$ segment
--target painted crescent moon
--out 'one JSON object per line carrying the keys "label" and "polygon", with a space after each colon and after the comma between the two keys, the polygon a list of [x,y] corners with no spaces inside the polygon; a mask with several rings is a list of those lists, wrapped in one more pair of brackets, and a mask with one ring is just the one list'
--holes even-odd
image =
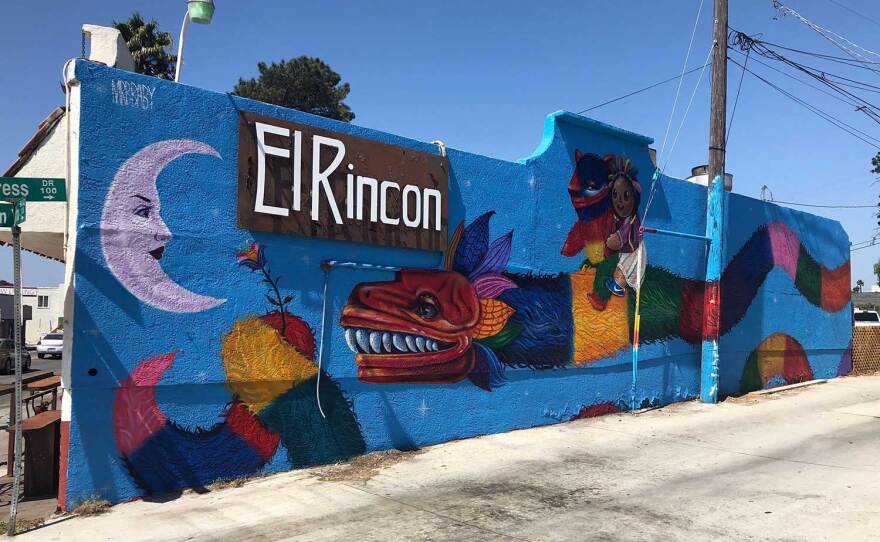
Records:
{"label": "painted crescent moon", "polygon": [[170,162],[186,154],[202,154],[221,158],[213,147],[199,141],[179,139],[161,141],[148,145],[129,158],[118,170],[109,189],[103,208],[101,222],[101,242],[103,254],[109,268],[118,281],[133,295],[146,304],[165,311],[179,313],[193,313],[202,311],[221,305],[226,300],[201,295],[185,289],[165,273],[159,262],[165,246],[173,237],[160,214],[161,208],[156,185],[157,177]]}

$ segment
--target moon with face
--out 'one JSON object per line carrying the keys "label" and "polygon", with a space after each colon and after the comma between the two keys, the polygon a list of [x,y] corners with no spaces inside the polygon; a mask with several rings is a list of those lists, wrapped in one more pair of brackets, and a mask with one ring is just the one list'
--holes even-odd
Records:
{"label": "moon with face", "polygon": [[209,145],[198,141],[181,139],[160,141],[146,146],[126,161],[117,172],[110,187],[103,207],[101,223],[101,242],[103,254],[112,273],[129,292],[144,303],[165,311],[179,313],[193,313],[202,311],[221,305],[225,300],[198,294],[184,288],[169,277],[159,264],[165,247],[172,240],[172,234],[161,216],[161,207],[156,185],[157,177],[170,162],[186,154],[201,154],[220,158],[219,153]]}

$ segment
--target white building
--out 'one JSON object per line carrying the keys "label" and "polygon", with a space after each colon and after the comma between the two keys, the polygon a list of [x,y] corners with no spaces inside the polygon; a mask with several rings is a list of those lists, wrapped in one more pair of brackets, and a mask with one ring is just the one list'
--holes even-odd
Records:
{"label": "white building", "polygon": [[[35,345],[42,336],[63,326],[64,303],[63,284],[53,287],[22,287],[22,299],[23,313],[28,314],[27,307],[30,307],[30,319],[25,322],[25,344]],[[12,286],[7,283],[0,286],[0,296],[12,296],[14,291]]]}
{"label": "white building", "polygon": [[64,293],[63,284],[53,287],[41,287],[33,288],[35,295],[27,298],[23,297],[22,304],[32,306],[32,318],[26,330],[25,337],[26,344],[35,345],[42,336],[63,326],[64,304]]}

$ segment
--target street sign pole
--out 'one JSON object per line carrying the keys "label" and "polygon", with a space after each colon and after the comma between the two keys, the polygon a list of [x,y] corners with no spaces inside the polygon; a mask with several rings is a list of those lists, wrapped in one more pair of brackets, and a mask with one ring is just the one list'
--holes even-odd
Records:
{"label": "street sign pole", "polygon": [[22,453],[22,376],[21,309],[21,248],[20,239],[21,229],[18,223],[18,206],[16,206],[16,223],[12,228],[13,250],[14,312],[15,369],[14,414],[15,418],[14,439],[14,461],[9,520],[7,524],[7,536],[14,536],[16,532],[16,526],[17,506],[20,496],[22,469],[21,461]]}

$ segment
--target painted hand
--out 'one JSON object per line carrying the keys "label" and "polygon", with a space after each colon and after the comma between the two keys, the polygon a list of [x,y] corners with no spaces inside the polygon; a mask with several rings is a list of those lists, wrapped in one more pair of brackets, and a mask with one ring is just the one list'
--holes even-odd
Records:
{"label": "painted hand", "polygon": [[616,233],[612,233],[606,240],[606,246],[610,249],[616,251],[621,248],[621,242],[619,237]]}

